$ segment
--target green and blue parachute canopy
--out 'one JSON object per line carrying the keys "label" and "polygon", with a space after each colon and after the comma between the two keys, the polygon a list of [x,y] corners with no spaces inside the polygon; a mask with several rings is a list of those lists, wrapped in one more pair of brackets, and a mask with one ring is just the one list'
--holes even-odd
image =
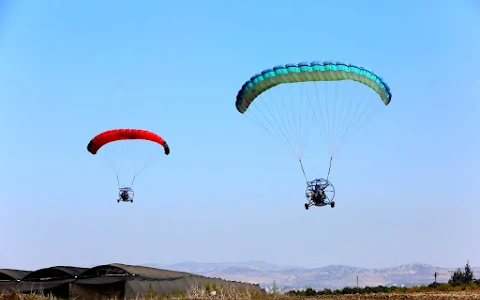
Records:
{"label": "green and blue parachute canopy", "polygon": [[304,62],[296,64],[289,64],[276,66],[272,69],[267,69],[253,76],[243,84],[236,97],[236,107],[239,112],[243,114],[254,100],[261,94],[267,90],[280,84],[314,81],[331,81],[352,80],[363,84],[371,88],[378,94],[385,105],[390,103],[392,96],[389,86],[377,75],[371,71],[359,66],[347,63],[339,62],[319,62],[315,61],[310,63]]}

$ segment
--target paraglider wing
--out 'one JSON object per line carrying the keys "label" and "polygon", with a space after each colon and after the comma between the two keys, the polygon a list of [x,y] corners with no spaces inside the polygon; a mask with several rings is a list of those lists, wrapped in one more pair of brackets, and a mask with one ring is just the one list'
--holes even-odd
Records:
{"label": "paraglider wing", "polygon": [[313,62],[311,63],[306,63],[279,65],[272,69],[268,69],[250,78],[242,87],[238,93],[236,99],[236,107],[239,112],[243,114],[248,108],[252,101],[263,92],[273,87],[283,83],[289,83],[313,81],[330,81],[351,80],[359,82],[373,89],[380,97],[386,106],[391,101],[392,95],[388,86],[382,79],[371,71],[365,69],[354,65],[338,62]]}
{"label": "paraglider wing", "polygon": [[103,132],[94,137],[89,143],[87,147],[87,150],[94,155],[95,155],[100,148],[109,143],[121,140],[146,140],[154,142],[159,144],[163,146],[165,154],[169,156],[170,150],[168,145],[164,139],[155,133],[146,130],[134,129],[116,129]]}

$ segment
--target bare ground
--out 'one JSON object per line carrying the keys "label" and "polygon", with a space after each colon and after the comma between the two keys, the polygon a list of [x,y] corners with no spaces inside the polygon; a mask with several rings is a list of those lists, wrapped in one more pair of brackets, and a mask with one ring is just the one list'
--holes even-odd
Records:
{"label": "bare ground", "polygon": [[439,292],[417,293],[395,294],[391,293],[387,294],[381,293],[376,294],[344,295],[323,296],[309,297],[292,297],[278,298],[284,300],[290,299],[295,300],[292,298],[299,299],[336,299],[340,300],[369,299],[386,299],[397,300],[404,299],[415,300],[434,299],[436,300],[443,299],[447,300],[452,299],[480,299],[480,291],[462,291],[458,292]]}
{"label": "bare ground", "polygon": [[[434,300],[443,299],[447,300],[454,299],[480,299],[480,291],[459,291],[455,292],[438,292],[418,293],[396,294],[391,293],[387,294],[378,293],[378,294],[341,295],[323,296],[308,297],[294,296],[267,296],[263,299],[280,300],[298,300],[333,299],[343,300],[368,299],[389,299],[393,300],[408,299],[413,300],[436,299]],[[53,300],[53,298],[44,297],[36,295],[25,295],[18,293],[4,293],[0,295],[0,300]],[[144,298],[135,300],[152,300],[163,299],[161,298],[149,298],[151,299]],[[225,300],[228,298],[220,297],[210,298],[209,300],[217,299],[221,300]],[[201,300],[197,298],[196,300]],[[263,298],[254,298],[259,299]]]}

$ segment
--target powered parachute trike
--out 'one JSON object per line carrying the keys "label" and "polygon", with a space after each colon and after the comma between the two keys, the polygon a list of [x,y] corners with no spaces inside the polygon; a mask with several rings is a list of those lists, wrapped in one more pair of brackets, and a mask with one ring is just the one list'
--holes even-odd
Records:
{"label": "powered parachute trike", "polygon": [[[298,160],[306,182],[306,190],[305,195],[308,200],[305,204],[306,209],[312,206],[335,206],[335,189],[329,178],[333,159],[343,146],[346,140],[372,119],[382,106],[386,106],[390,103],[392,96],[389,86],[378,75],[362,67],[347,63],[326,61],[327,62],[306,62],[295,64],[280,65],[263,71],[253,76],[243,84],[236,97],[236,109],[271,134],[286,148],[291,151]],[[324,140],[329,156],[329,167],[325,178],[319,178],[308,180],[302,160],[305,147],[311,130],[315,132],[315,140]]]}
{"label": "powered parachute trike", "polygon": [[[104,158],[114,171],[116,176],[118,187],[118,197],[117,202],[128,202],[133,203],[134,197],[134,192],[132,188],[134,182],[137,177],[158,156],[159,145],[163,147],[165,156],[170,154],[170,148],[166,141],[156,133],[150,131],[139,129],[114,129],[105,131],[95,136],[88,144],[87,149],[92,155],[96,155],[101,148],[104,153]],[[127,171],[129,184],[121,184],[120,176],[120,170],[125,169],[125,164],[129,162],[133,164],[133,170]],[[136,162],[139,159],[144,161],[147,157],[149,161],[141,163]],[[133,154],[134,158],[127,159],[128,154]]]}

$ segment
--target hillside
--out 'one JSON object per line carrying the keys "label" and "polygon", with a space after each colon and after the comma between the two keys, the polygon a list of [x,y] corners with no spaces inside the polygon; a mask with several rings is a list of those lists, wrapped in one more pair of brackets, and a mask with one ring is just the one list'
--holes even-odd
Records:
{"label": "hillside", "polygon": [[[359,286],[395,285],[399,286],[403,285],[408,286],[424,284],[428,284],[434,281],[434,272],[438,273],[437,282],[447,282],[450,277],[450,272],[456,268],[443,268],[419,263],[399,266],[391,268],[371,269],[340,265],[334,265],[317,268],[307,268],[291,266],[279,266],[260,261],[232,263],[201,263],[192,261],[168,265],[150,263],[144,265],[194,273],[207,276],[252,283],[258,283],[265,288],[271,287],[274,281],[282,290],[299,289],[309,287],[317,289],[328,288],[334,289],[349,286],[356,286],[356,278],[358,274]],[[473,267],[473,271],[477,278],[480,274],[480,267]]]}

